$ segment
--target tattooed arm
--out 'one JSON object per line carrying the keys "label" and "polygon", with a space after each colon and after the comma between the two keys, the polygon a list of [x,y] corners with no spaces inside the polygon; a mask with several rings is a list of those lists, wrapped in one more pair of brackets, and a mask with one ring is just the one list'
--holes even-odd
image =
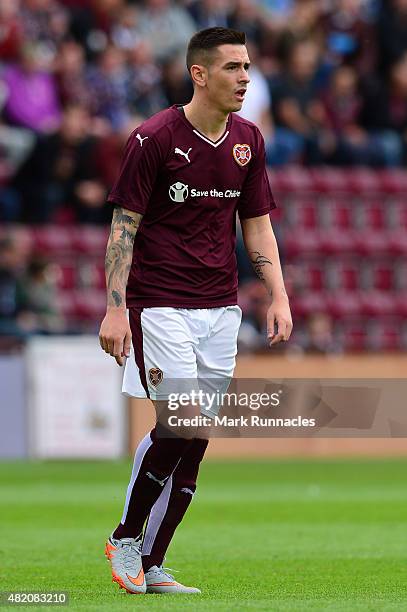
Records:
{"label": "tattooed arm", "polygon": [[113,213],[110,235],[108,241],[105,260],[105,265],[107,296],[107,312],[100,329],[99,336],[100,344],[104,351],[115,357],[117,364],[123,365],[125,356],[129,356],[131,340],[131,332],[126,313],[126,287],[132,260],[134,239],[141,220],[142,215],[120,207],[116,206]]}
{"label": "tattooed arm", "polygon": [[[243,237],[246,249],[251,260],[255,273],[264,284],[272,300],[267,316],[267,335],[270,346],[279,342],[289,340],[292,328],[292,322],[288,298],[284,284],[277,244],[268,214],[260,217],[245,219],[241,221]],[[277,325],[277,332],[274,330]]]}

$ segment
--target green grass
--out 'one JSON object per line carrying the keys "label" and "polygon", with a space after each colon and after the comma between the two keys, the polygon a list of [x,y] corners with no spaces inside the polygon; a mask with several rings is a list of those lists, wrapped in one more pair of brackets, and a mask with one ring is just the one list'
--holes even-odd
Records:
{"label": "green grass", "polygon": [[130,462],[64,462],[0,463],[0,590],[65,590],[71,594],[68,610],[142,610],[236,612],[241,610],[266,611],[370,611],[407,610],[407,460],[369,461],[328,461],[298,460],[253,462],[206,462],[202,467],[198,493],[169,551],[166,564],[182,571],[176,578],[200,587],[204,594],[192,598],[176,596],[130,596],[120,591],[110,580],[108,565],[103,556],[104,540],[120,517],[130,466]]}

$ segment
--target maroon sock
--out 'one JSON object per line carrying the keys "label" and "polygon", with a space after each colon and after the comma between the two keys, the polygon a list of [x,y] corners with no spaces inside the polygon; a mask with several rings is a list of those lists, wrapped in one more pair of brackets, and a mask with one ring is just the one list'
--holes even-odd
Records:
{"label": "maroon sock", "polygon": [[160,566],[163,562],[165,554],[175,531],[185,514],[196,490],[196,483],[200,464],[208,444],[208,440],[195,438],[184,454],[162,493],[152,509],[147,523],[143,545],[143,567],[145,572],[154,565]]}
{"label": "maroon sock", "polygon": [[158,437],[156,427],[140,443],[135,454],[131,480],[128,488],[125,508],[121,522],[113,533],[113,537],[119,539],[126,537],[136,537],[141,533],[150,510],[162,492],[167,481],[182,456],[192,441],[187,439],[170,437]]}

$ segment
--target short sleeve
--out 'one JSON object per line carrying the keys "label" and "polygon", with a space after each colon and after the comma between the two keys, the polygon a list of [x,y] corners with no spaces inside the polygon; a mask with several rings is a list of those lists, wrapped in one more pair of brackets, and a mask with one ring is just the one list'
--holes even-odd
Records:
{"label": "short sleeve", "polygon": [[238,212],[240,219],[244,219],[261,216],[269,213],[272,209],[276,208],[269,181],[266,168],[264,140],[259,131],[257,134],[257,149],[250,164],[249,171],[244,183],[238,205]]}
{"label": "short sleeve", "polygon": [[126,145],[119,175],[108,197],[108,201],[138,213],[145,214],[151,194],[154,188],[161,162],[161,154],[160,149],[153,136],[143,136],[137,131],[131,134]]}

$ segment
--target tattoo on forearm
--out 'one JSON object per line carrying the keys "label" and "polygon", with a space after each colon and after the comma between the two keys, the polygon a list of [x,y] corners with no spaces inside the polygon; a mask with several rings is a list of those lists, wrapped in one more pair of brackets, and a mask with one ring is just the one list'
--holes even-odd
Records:
{"label": "tattoo on forearm", "polygon": [[128,277],[132,261],[134,240],[142,215],[131,216],[118,206],[114,209],[109,239],[106,252],[105,263],[107,294],[107,300],[108,306],[122,306],[125,302],[125,294]]}
{"label": "tattoo on forearm", "polygon": [[112,297],[114,301],[116,306],[120,306],[122,303],[122,298],[120,294],[117,291],[113,290],[112,293]]}
{"label": "tattoo on forearm", "polygon": [[252,264],[255,272],[259,279],[264,282],[265,281],[264,274],[264,268],[268,265],[272,266],[272,262],[266,257],[260,254],[261,253],[256,251],[250,253],[251,259]]}

